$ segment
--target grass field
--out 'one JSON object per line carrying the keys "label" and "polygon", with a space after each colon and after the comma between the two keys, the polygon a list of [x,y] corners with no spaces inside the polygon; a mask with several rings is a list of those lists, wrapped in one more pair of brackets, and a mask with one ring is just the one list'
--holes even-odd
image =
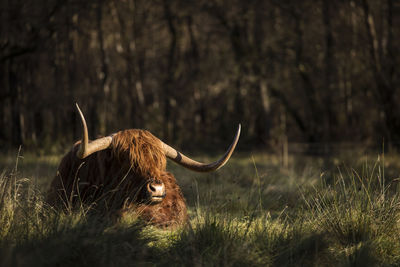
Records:
{"label": "grass field", "polygon": [[[43,198],[56,169],[61,156],[0,155],[0,266],[241,266],[400,266],[400,200],[398,178],[400,174],[400,157],[393,155],[376,155],[349,154],[334,158],[324,158],[300,156],[290,157],[288,168],[283,168],[276,156],[260,153],[236,153],[226,166],[215,173],[203,174],[193,173],[169,162],[168,169],[175,174],[189,205],[190,223],[186,226],[172,231],[162,230],[144,225],[135,218],[125,218],[118,223],[106,221],[99,217],[87,216],[84,210],[70,214],[57,213],[43,202]],[[204,157],[198,157],[203,160],[212,160]]]}

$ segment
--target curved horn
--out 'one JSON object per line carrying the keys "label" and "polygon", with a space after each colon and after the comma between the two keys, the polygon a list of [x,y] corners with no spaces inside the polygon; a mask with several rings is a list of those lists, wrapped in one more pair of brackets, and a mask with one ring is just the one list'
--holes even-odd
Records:
{"label": "curved horn", "polygon": [[218,160],[212,163],[207,164],[195,161],[186,156],[175,149],[166,144],[161,141],[164,152],[166,156],[175,162],[185,167],[194,171],[201,172],[209,172],[214,171],[220,168],[228,161],[232,154],[236,146],[239,139],[241,129],[241,125],[239,124],[236,134],[232,143],[224,155]]}
{"label": "curved horn", "polygon": [[105,137],[97,139],[89,143],[88,132],[87,125],[84,116],[77,103],[76,102],[76,107],[81,118],[82,128],[83,128],[82,137],[82,141],[76,154],[77,158],[83,159],[94,153],[98,151],[103,150],[109,147],[112,141],[112,137],[110,136]]}

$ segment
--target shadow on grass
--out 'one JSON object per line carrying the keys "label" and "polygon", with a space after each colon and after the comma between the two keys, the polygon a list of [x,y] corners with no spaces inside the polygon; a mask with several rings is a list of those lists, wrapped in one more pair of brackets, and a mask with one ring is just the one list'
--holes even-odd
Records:
{"label": "shadow on grass", "polygon": [[114,226],[101,222],[99,218],[79,222],[74,225],[64,226],[60,226],[48,235],[27,240],[19,240],[14,244],[4,244],[1,246],[3,266],[124,266],[143,265],[153,258],[153,249],[148,245],[152,238],[143,234],[143,226],[139,223],[132,224],[128,227]]}
{"label": "shadow on grass", "polygon": [[168,266],[173,262],[180,266],[253,266],[261,263],[256,251],[252,249],[250,239],[241,233],[241,231],[233,221],[222,219],[221,216],[217,217],[211,215],[206,217],[204,221],[194,226],[190,226],[179,233],[177,237],[172,243],[161,260],[160,265],[164,266]]}

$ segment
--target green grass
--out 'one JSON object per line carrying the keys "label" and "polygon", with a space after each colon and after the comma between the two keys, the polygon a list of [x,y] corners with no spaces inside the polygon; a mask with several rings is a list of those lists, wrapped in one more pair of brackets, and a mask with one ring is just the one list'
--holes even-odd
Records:
{"label": "green grass", "polygon": [[176,176],[186,197],[189,209],[190,221],[188,225],[172,231],[164,230],[145,225],[134,217],[124,219],[116,223],[94,215],[89,216],[84,209],[68,214],[57,213],[42,200],[55,171],[60,157],[25,155],[0,157],[3,170],[0,174],[0,266],[235,266],[400,266],[400,201],[398,180],[399,174],[399,157],[395,155],[370,159],[361,156],[328,161],[310,157],[291,158],[289,168],[282,168],[278,159],[273,156],[259,153],[254,155],[236,154],[224,168],[215,173],[205,174],[193,173],[171,163],[168,167]]}

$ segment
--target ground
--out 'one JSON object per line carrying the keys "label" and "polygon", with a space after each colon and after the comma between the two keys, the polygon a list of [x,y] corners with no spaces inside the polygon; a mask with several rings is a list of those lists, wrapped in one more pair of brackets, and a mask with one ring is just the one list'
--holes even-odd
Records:
{"label": "ground", "polygon": [[[261,152],[236,152],[226,166],[216,172],[207,174],[195,173],[169,162],[167,167],[176,177],[186,197],[189,209],[190,224],[172,231],[146,226],[134,216],[117,222],[94,216],[89,216],[85,209],[66,214],[55,212],[43,202],[43,196],[56,170],[61,155],[43,156],[19,152],[0,156],[0,266],[125,266],[152,265],[183,266],[347,266],[400,265],[400,200],[398,180],[400,172],[400,157],[396,155],[384,155],[380,153],[345,153],[329,157],[291,155],[287,166],[283,166],[278,156]],[[207,161],[215,158],[198,156],[197,159]]]}

